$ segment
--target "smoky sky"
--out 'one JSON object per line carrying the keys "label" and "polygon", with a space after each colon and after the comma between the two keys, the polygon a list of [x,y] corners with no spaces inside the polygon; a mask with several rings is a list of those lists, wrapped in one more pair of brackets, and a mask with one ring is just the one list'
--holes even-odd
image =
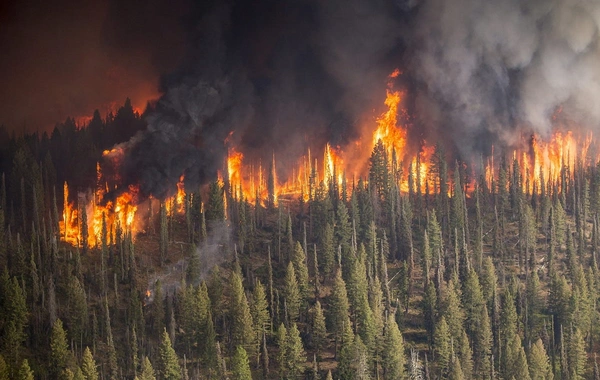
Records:
{"label": "smoky sky", "polygon": [[0,123],[13,132],[47,130],[68,117],[78,118],[92,115],[95,108],[99,109],[103,116],[130,97],[134,106],[143,109],[147,100],[158,97],[159,77],[176,67],[185,49],[181,20],[187,5],[182,1],[134,1],[122,2],[113,0],[71,1],[66,0],[52,1],[29,0],[1,2],[0,10]]}
{"label": "smoky sky", "polygon": [[600,122],[600,3],[596,0],[288,0],[243,0],[119,2],[107,0],[83,4],[16,3],[2,10],[2,50],[7,53],[1,63],[0,115],[26,125],[91,109],[90,105],[132,97],[145,86],[163,94],[147,118],[148,128],[122,144],[125,185],[139,182],[143,195],[164,196],[174,189],[179,176],[185,172],[187,185],[194,186],[212,179],[221,168],[227,149],[225,139],[251,159],[267,164],[274,153],[281,171],[310,147],[321,148],[326,141],[343,148],[361,136],[361,132],[382,112],[389,73],[398,67],[402,73],[392,84],[403,92],[403,106],[408,112],[409,144],[440,142],[465,160],[494,146],[514,146],[526,135],[537,132],[543,139],[562,126],[596,131]]}
{"label": "smoky sky", "polygon": [[600,48],[599,43],[600,3],[594,0],[415,0],[243,1],[230,0],[197,3],[190,8],[184,27],[188,49],[180,66],[162,79],[163,97],[148,120],[150,127],[126,144],[126,177],[142,184],[142,192],[164,196],[184,171],[192,183],[207,181],[220,169],[227,149],[222,142],[227,139],[255,161],[269,162],[274,153],[284,169],[309,147],[322,147],[326,141],[345,148],[381,112],[389,73],[396,67],[403,72],[393,85],[404,92],[403,106],[408,112],[409,144],[442,142],[446,149],[467,160],[496,146],[514,146],[533,132],[546,139],[553,130],[564,125],[594,131],[600,121]]}

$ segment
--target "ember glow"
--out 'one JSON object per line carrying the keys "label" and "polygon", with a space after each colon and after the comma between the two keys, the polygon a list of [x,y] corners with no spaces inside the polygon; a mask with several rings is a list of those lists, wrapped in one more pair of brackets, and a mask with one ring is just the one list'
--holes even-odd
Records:
{"label": "ember glow", "polygon": [[[396,70],[389,76],[385,102],[386,110],[376,117],[361,139],[343,148],[326,144],[318,155],[309,149],[291,168],[286,168],[286,178],[279,177],[277,158],[273,153],[267,163],[247,161],[241,147],[232,145],[232,131],[224,142],[228,153],[221,172],[218,176],[219,182],[227,190],[223,200],[227,206],[228,198],[264,205],[293,201],[301,197],[307,201],[335,187],[340,192],[346,181],[352,181],[346,190],[349,195],[356,176],[368,179],[369,160],[372,151],[380,141],[387,155],[387,161],[391,179],[402,193],[435,194],[439,188],[438,177],[432,170],[435,160],[435,146],[422,141],[419,147],[407,147],[408,130],[399,123],[398,115],[403,113],[401,91],[394,89],[391,80],[399,75],[400,71]],[[105,178],[100,163],[97,167],[97,184],[92,196],[80,193],[75,202],[70,195],[68,184],[64,183],[64,195],[63,220],[60,224],[62,240],[74,244],[81,244],[82,234],[82,208],[86,209],[88,232],[88,245],[97,246],[101,240],[105,222],[107,234],[118,229],[135,234],[145,228],[148,218],[137,218],[138,202],[138,187],[130,186],[124,191],[120,188],[116,197],[106,200],[107,194],[116,187],[120,180],[119,169],[124,152],[118,147],[103,153],[105,159],[115,171],[109,181]],[[533,135],[512,153],[513,164],[518,165],[523,191],[528,194],[539,193],[549,186],[558,183],[565,173],[573,173],[577,165],[597,162],[600,157],[590,157],[592,142],[591,134],[579,137],[569,130],[555,132],[547,142]],[[469,183],[462,184],[468,193],[475,188],[475,178],[482,177],[490,190],[496,186],[500,159],[493,153],[476,168],[464,166],[469,173]],[[185,178],[182,174],[170,197],[162,200],[169,216],[186,213],[186,202],[190,202],[185,191]],[[355,157],[360,156],[362,172],[357,173]],[[369,141],[370,149],[366,150],[360,141]],[[351,163],[344,157],[354,157]],[[449,165],[450,172],[454,166]]]}

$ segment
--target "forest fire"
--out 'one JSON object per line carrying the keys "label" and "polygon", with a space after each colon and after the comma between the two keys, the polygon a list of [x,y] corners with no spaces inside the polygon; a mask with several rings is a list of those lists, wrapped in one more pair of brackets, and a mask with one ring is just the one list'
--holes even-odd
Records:
{"label": "forest fire", "polygon": [[[436,147],[424,141],[417,147],[407,147],[408,130],[399,123],[399,113],[403,113],[401,91],[394,90],[391,80],[400,74],[397,70],[390,74],[385,103],[386,109],[375,121],[363,140],[370,141],[370,149],[360,154],[351,150],[364,148],[359,141],[343,149],[326,144],[322,149],[322,155],[315,156],[309,147],[293,167],[287,169],[285,178],[278,176],[277,157],[273,154],[268,165],[259,162],[246,162],[240,147],[233,146],[231,141],[232,131],[224,142],[228,153],[219,180],[226,192],[224,203],[228,202],[227,197],[264,205],[286,202],[301,197],[306,201],[319,197],[334,187],[341,191],[343,186],[346,194],[352,193],[352,185],[347,186],[347,173],[353,173],[351,180],[354,185],[355,175],[368,180],[371,155],[378,149],[383,149],[391,183],[395,183],[401,193],[435,194],[440,188],[436,171]],[[119,170],[124,151],[117,147],[102,154],[115,172],[111,174],[110,186],[98,163],[96,189],[92,196],[79,195],[75,203],[70,197],[68,184],[64,183],[64,197],[63,220],[60,226],[62,239],[72,244],[79,244],[86,234],[90,246],[99,244],[103,234],[118,230],[130,232],[134,235],[143,228],[148,219],[137,218],[139,187],[131,186],[125,191],[120,188],[116,198],[108,200],[103,199],[120,181]],[[484,176],[486,187],[491,188],[498,185],[499,162],[503,161],[509,166],[517,165],[521,178],[520,182],[525,194],[540,193],[543,187],[558,183],[564,174],[573,173],[577,165],[587,160],[596,161],[599,157],[588,157],[592,141],[591,134],[580,140],[572,131],[554,132],[549,142],[534,136],[522,144],[523,148],[513,151],[512,164],[494,157],[493,151],[482,166],[467,165],[467,178],[462,178],[467,194],[475,188],[475,177]],[[188,200],[185,189],[185,178],[182,174],[171,196],[162,201],[168,215],[185,214]],[[357,173],[355,164],[343,160],[347,153],[352,157],[360,156],[365,171]],[[87,225],[87,234],[83,232]]]}

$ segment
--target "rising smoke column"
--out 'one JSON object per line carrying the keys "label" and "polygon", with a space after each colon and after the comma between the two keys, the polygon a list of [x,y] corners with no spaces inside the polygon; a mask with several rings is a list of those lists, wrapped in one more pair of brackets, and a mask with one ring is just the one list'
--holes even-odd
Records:
{"label": "rising smoke column", "polygon": [[467,157],[495,143],[516,144],[521,137],[519,132],[536,133],[548,138],[554,127],[552,116],[560,109],[562,119],[588,129],[596,130],[600,121],[600,109],[596,101],[600,93],[600,48],[599,44],[600,2],[592,0],[575,1],[565,0],[423,0],[411,10],[415,15],[404,37],[410,46],[407,61],[410,74],[418,84],[415,93],[416,113],[422,124],[433,130],[442,131],[445,126],[449,132],[440,136],[463,142],[458,145]]}
{"label": "rising smoke column", "polygon": [[[558,124],[577,125],[585,130],[598,128],[600,108],[595,105],[600,93],[600,50],[599,43],[600,3],[594,0],[420,0],[281,1],[217,0],[200,4],[190,12],[186,25],[189,49],[181,67],[163,79],[164,96],[148,119],[149,128],[124,145],[125,184],[140,183],[142,195],[166,196],[184,172],[186,185],[192,188],[212,178],[221,167],[227,150],[223,143],[227,136],[249,161],[268,163],[273,153],[278,159],[278,171],[292,163],[309,147],[320,149],[328,142],[343,149],[360,136],[365,125],[375,127],[375,117],[381,113],[389,74],[398,67],[402,72],[395,85],[404,91],[404,104],[413,118],[407,141],[411,147],[424,137],[430,145],[439,141],[467,161],[480,153],[489,153],[491,147],[520,145],[523,135],[535,133],[547,138]],[[287,173],[278,173],[284,179]]]}

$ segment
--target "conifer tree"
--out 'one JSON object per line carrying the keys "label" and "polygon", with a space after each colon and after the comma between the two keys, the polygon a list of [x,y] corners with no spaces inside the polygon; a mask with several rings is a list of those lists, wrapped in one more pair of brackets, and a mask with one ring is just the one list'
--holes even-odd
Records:
{"label": "conifer tree", "polygon": [[384,373],[385,379],[403,379],[405,376],[405,371],[404,367],[406,362],[403,338],[395,320],[392,315],[389,315],[386,321],[385,329],[385,333],[383,345],[383,354],[382,366]]}
{"label": "conifer tree", "polygon": [[16,379],[19,380],[34,380],[34,376],[33,372],[30,367],[27,359],[24,359],[18,372]]}
{"label": "conifer tree", "polygon": [[300,242],[296,242],[294,251],[291,257],[291,260],[293,264],[298,284],[298,288],[300,296],[300,305],[304,305],[309,297],[310,290],[309,285],[309,276],[307,264],[307,259],[306,254]]}
{"label": "conifer tree", "polygon": [[335,260],[334,236],[334,232],[333,228],[331,224],[327,223],[324,231],[322,245],[323,252],[322,257],[322,268],[326,279],[333,273]]}
{"label": "conifer tree", "polygon": [[243,288],[242,279],[237,271],[233,271],[231,278],[231,297],[230,312],[232,316],[232,341],[235,346],[241,345],[253,354],[254,347],[253,346],[255,336],[254,334],[252,317],[246,296]]}
{"label": "conifer tree", "polygon": [[162,337],[160,345],[159,353],[160,365],[160,370],[161,378],[165,380],[181,380],[182,376],[181,369],[179,365],[179,360],[176,353],[172,346],[171,341],[168,334],[166,330],[163,330]]}
{"label": "conifer tree", "polygon": [[455,341],[458,341],[463,328],[463,324],[465,319],[465,315],[460,302],[460,296],[455,284],[454,280],[450,280],[447,285],[444,292],[443,309],[443,313],[450,332]]}
{"label": "conifer tree", "polygon": [[483,310],[482,308],[480,318],[473,341],[474,365],[474,373],[480,378],[485,378],[490,373],[492,365],[491,360],[493,341],[493,333],[487,308],[484,304]]}
{"label": "conifer tree", "polygon": [[287,332],[285,347],[285,365],[287,376],[288,378],[293,379],[301,377],[304,373],[306,357],[298,329],[294,322],[291,327]]}
{"label": "conifer tree", "polygon": [[61,320],[57,319],[53,325],[50,337],[50,370],[56,377],[60,377],[69,366],[71,363],[71,354],[68,348],[67,337]]}
{"label": "conifer tree", "polygon": [[530,350],[529,357],[529,367],[531,378],[533,380],[552,380],[554,376],[553,375],[548,356],[545,349],[541,338],[539,338],[532,346]]}
{"label": "conifer tree", "polygon": [[138,380],[156,380],[155,372],[151,363],[147,356],[142,361],[141,367],[141,371],[139,377],[135,378]]}
{"label": "conifer tree", "polygon": [[449,368],[451,359],[451,336],[449,328],[444,316],[442,316],[436,326],[434,336],[434,347],[436,355],[438,367],[440,374],[444,374]]}
{"label": "conifer tree", "polygon": [[96,363],[89,348],[90,347],[86,347],[83,353],[81,369],[82,369],[83,375],[86,380],[98,380],[99,375],[98,374]]}
{"label": "conifer tree", "polygon": [[521,344],[521,340],[518,334],[514,333],[513,337],[508,340],[505,353],[505,359],[504,378],[511,379],[511,378],[518,379],[530,380],[529,369],[524,349]]}
{"label": "conifer tree", "polygon": [[314,347],[316,351],[316,356],[317,360],[321,360],[321,354],[326,344],[327,334],[325,320],[322,309],[321,304],[319,300],[317,300],[312,310],[312,336]]}
{"label": "conifer tree", "polygon": [[451,362],[448,376],[448,380],[464,380],[468,379],[464,374],[461,365],[460,361],[457,356],[453,356]]}
{"label": "conifer tree", "polygon": [[569,340],[568,349],[568,364],[570,375],[570,380],[581,380],[585,378],[587,359],[587,354],[585,349],[586,345],[582,335],[579,329],[575,329]]}
{"label": "conifer tree", "polygon": [[301,297],[297,279],[294,267],[291,261],[290,261],[287,268],[285,280],[285,286],[284,293],[289,321],[293,322],[297,321],[300,311],[301,301]]}
{"label": "conifer tree", "polygon": [[233,380],[252,380],[251,372],[250,367],[249,360],[245,349],[241,346],[237,346],[232,361],[231,367]]}
{"label": "conifer tree", "polygon": [[10,373],[9,368],[7,364],[2,355],[0,355],[0,380],[9,380],[10,378]]}
{"label": "conifer tree", "polygon": [[260,345],[263,336],[267,331],[269,324],[269,311],[267,310],[268,306],[264,287],[258,279],[254,288],[253,297],[253,301],[251,305],[251,311],[256,339],[257,344]]}

